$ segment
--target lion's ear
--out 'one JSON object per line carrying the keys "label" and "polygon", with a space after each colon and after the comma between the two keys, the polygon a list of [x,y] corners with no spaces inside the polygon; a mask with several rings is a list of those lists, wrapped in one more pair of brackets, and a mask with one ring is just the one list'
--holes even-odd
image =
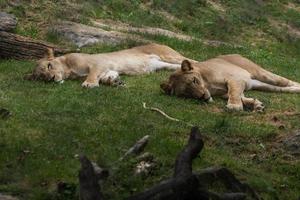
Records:
{"label": "lion's ear", "polygon": [[54,52],[52,48],[47,48],[47,59],[50,60],[54,59]]}
{"label": "lion's ear", "polygon": [[192,66],[190,62],[191,61],[185,60],[184,60],[181,65],[181,69],[183,72],[190,71],[194,68]]}

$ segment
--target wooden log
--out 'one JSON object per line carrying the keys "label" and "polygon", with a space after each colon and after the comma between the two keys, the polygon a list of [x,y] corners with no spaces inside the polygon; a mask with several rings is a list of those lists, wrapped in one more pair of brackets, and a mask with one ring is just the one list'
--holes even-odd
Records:
{"label": "wooden log", "polygon": [[13,30],[15,29],[17,24],[17,20],[15,16],[4,12],[0,12],[0,31],[8,31],[8,32]]}
{"label": "wooden log", "polygon": [[54,50],[54,54],[59,55],[64,54],[70,52],[69,50],[59,48],[54,45],[50,44],[40,41],[31,39],[31,38],[18,35],[11,33],[6,32],[4,31],[0,31],[0,58],[9,59],[25,60],[40,59],[44,57],[47,53],[49,48]]}

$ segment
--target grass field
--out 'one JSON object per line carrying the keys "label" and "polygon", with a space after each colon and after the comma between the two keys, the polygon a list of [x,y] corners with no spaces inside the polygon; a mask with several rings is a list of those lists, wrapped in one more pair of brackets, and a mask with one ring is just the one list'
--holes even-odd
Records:
{"label": "grass field", "polygon": [[[256,92],[248,92],[246,95],[260,99],[266,106],[266,111],[262,113],[243,112],[235,113],[226,112],[224,100],[218,99],[210,105],[193,100],[166,96],[160,91],[159,83],[168,77],[171,72],[163,71],[147,75],[131,77],[123,76],[128,88],[122,88],[103,86],[93,89],[82,89],[80,81],[67,81],[63,84],[24,81],[22,77],[34,67],[34,61],[0,60],[0,108],[6,108],[12,113],[8,119],[0,119],[0,193],[8,193],[18,196],[22,199],[38,200],[59,199],[76,199],[77,191],[79,162],[75,155],[83,153],[101,165],[114,168],[113,173],[104,187],[104,192],[108,199],[123,199],[131,194],[142,190],[172,174],[174,159],[187,140],[189,129],[186,125],[168,120],[156,113],[143,109],[142,102],[146,102],[149,106],[158,107],[170,115],[200,127],[202,133],[206,136],[205,147],[201,154],[201,158],[197,158],[194,163],[195,170],[210,166],[226,166],[240,178],[250,184],[265,199],[289,200],[300,198],[300,161],[286,156],[284,152],[275,148],[276,138],[280,135],[287,135],[300,128],[299,115],[287,115],[286,113],[300,113],[300,95]],[[287,32],[276,31],[270,28],[268,17],[288,22],[295,27],[300,27],[300,14],[290,9],[280,13],[281,6],[291,2],[298,5],[296,1],[273,2],[261,7],[256,6],[252,13],[237,1],[220,1],[226,10],[224,27],[219,24],[217,11],[207,7],[206,1],[194,1],[196,10],[188,10],[189,6],[184,4],[173,6],[163,1],[155,0],[152,8],[154,11],[163,9],[181,20],[179,24],[168,24],[166,28],[178,30],[190,35],[210,39],[217,39],[242,45],[242,49],[227,46],[211,47],[198,42],[185,42],[164,37],[143,35],[148,39],[168,45],[190,58],[201,60],[228,53],[239,53],[262,65],[264,68],[293,80],[300,82],[300,48],[299,39],[291,37]],[[88,1],[80,9],[93,8],[92,12],[79,16],[79,21],[89,23],[85,19],[103,17],[122,20],[137,25],[145,24],[163,27],[165,22],[150,13],[144,21],[141,17],[146,11],[133,12],[142,2],[135,0],[128,5],[122,1],[103,1],[105,6],[98,7]],[[135,158],[130,158],[122,163],[114,163],[129,147],[146,134],[150,135],[150,142],[145,151],[152,152],[160,166],[148,177],[132,176]],[[39,29],[27,19],[21,19],[17,33],[50,40],[54,38]],[[122,49],[134,46],[133,41],[115,46],[106,46],[100,45],[83,48],[82,52],[97,53]],[[6,1],[0,1],[0,6],[20,16],[27,10],[35,10],[26,3],[16,8],[6,7]],[[58,182],[69,182],[69,190],[62,196],[57,196],[55,190]],[[279,129],[278,125],[271,120],[275,116],[285,126]],[[258,40],[256,33],[260,31],[266,33]],[[36,1],[36,7],[43,6],[43,1]]]}

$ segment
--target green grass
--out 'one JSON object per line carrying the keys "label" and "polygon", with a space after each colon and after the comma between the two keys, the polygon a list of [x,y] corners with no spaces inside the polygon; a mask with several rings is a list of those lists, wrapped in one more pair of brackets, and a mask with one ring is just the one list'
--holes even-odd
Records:
{"label": "green grass", "polygon": [[[202,133],[207,137],[204,150],[194,163],[195,170],[211,166],[226,166],[241,179],[247,182],[266,199],[297,199],[300,195],[300,160],[288,160],[283,153],[274,152],[272,145],[278,136],[300,129],[299,116],[285,116],[284,111],[300,112],[300,96],[295,94],[277,94],[257,92],[248,92],[247,96],[258,98],[266,105],[266,112],[262,114],[248,112],[228,113],[225,109],[226,101],[217,98],[213,104],[206,104],[193,100],[166,96],[160,91],[159,84],[169,76],[170,72],[164,71],[142,76],[122,77],[127,84],[127,88],[117,88],[105,86],[89,90],[81,88],[81,81],[67,81],[61,85],[50,83],[26,81],[22,79],[23,75],[32,70],[35,64],[29,61],[1,60],[0,65],[0,108],[7,108],[13,114],[7,119],[0,119],[0,193],[8,193],[32,200],[65,199],[77,199],[77,193],[79,162],[75,155],[83,153],[93,160],[104,166],[114,168],[113,173],[105,185],[104,192],[107,199],[122,199],[131,193],[140,191],[172,175],[174,159],[185,143],[188,137],[189,128],[183,124],[170,121],[155,112],[143,109],[142,102],[146,102],[149,106],[158,107],[170,115],[200,127]],[[185,42],[160,36],[140,35],[156,42],[168,45],[188,57],[199,60],[204,60],[221,54],[236,53],[242,54],[271,71],[299,82],[300,48],[299,38],[292,38],[283,30],[277,30],[269,24],[269,17],[299,27],[299,14],[291,10],[280,12],[288,1],[270,1],[261,5],[254,1],[241,0],[219,1],[225,8],[225,13],[216,12],[206,1],[166,1],[156,0],[141,10],[141,0],[86,1],[76,0],[77,4],[70,4],[65,1],[36,1],[33,6],[23,1],[16,7],[7,6],[8,1],[0,0],[0,7],[18,16],[19,22],[16,33],[63,45],[70,45],[62,38],[46,28],[58,19],[66,19],[87,24],[91,18],[106,18],[118,20],[139,26],[146,25],[161,27],[206,39],[220,40],[240,44],[243,48],[235,48],[227,46],[211,47],[195,41]],[[150,134],[150,143],[145,150],[154,154],[160,166],[147,178],[132,176],[136,159],[130,158],[121,164],[115,162],[137,140],[146,134]],[[134,40],[115,46],[97,45],[83,48],[81,52],[94,53],[113,51],[139,45]],[[68,189],[61,197],[56,192],[57,182],[68,182]],[[180,19],[176,22],[170,22],[156,12],[165,11]],[[285,124],[285,129],[280,129],[270,121],[275,115]],[[260,30],[265,33],[261,38],[256,35]],[[250,158],[256,153],[256,159]]]}
{"label": "green grass", "polygon": [[[172,168],[175,157],[186,141],[189,128],[182,124],[169,121],[156,113],[142,109],[142,102],[146,102],[152,106],[160,108],[175,117],[199,126],[204,134],[209,138],[201,155],[201,159],[195,159],[194,170],[214,165],[226,166],[241,178],[247,181],[267,199],[295,199],[299,194],[299,162],[291,162],[287,164],[280,154],[274,156],[259,144],[269,145],[277,134],[300,128],[299,124],[295,122],[300,118],[286,117],[288,130],[280,131],[270,123],[270,114],[291,109],[299,113],[300,96],[292,94],[277,94],[254,92],[250,92],[249,96],[257,97],[265,103],[267,107],[266,113],[260,114],[247,112],[237,113],[228,113],[223,110],[226,102],[220,99],[209,105],[192,100],[166,96],[159,90],[159,83],[170,75],[167,71],[135,77],[123,77],[127,84],[128,88],[116,88],[105,86],[90,90],[81,88],[80,81],[67,81],[62,85],[39,82],[31,82],[22,80],[22,76],[33,68],[34,62],[14,61],[1,61],[0,66],[1,96],[1,106],[11,111],[12,115],[9,119],[0,121],[0,145],[2,150],[0,154],[0,191],[16,194],[28,199],[55,199],[55,185],[60,181],[77,184],[77,175],[80,164],[74,155],[84,153],[94,160],[108,167],[112,165],[117,169],[109,181],[118,181],[116,187],[108,184],[104,190],[106,195],[113,199],[121,199],[129,195],[130,191],[139,191],[151,185],[172,173]],[[204,59],[225,53],[241,53],[262,64],[267,68],[280,74],[299,81],[297,66],[300,62],[299,57],[281,57],[277,51],[271,52],[264,49],[235,49],[207,47],[200,44],[181,42],[169,39],[164,42],[181,52],[198,59]],[[150,143],[146,150],[154,154],[161,167],[150,177],[144,180],[139,177],[132,176],[135,160],[130,160],[122,164],[115,164],[116,160],[137,140],[147,134],[151,135]],[[105,52],[124,48],[133,45],[129,43],[118,46],[99,46],[83,49],[87,52]],[[259,161],[250,159],[251,153],[262,157]],[[237,139],[238,143],[233,145],[230,141]],[[72,191],[68,198],[75,198]],[[163,38],[156,38],[158,42]],[[218,107],[220,111],[213,111]]]}

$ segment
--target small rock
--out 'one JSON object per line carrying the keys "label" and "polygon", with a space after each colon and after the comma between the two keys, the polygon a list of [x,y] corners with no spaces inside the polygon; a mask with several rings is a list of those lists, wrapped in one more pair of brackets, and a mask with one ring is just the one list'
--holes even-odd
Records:
{"label": "small rock", "polygon": [[17,24],[17,20],[15,16],[14,15],[3,12],[0,12],[0,31],[8,31],[8,32],[13,30],[15,29]]}

